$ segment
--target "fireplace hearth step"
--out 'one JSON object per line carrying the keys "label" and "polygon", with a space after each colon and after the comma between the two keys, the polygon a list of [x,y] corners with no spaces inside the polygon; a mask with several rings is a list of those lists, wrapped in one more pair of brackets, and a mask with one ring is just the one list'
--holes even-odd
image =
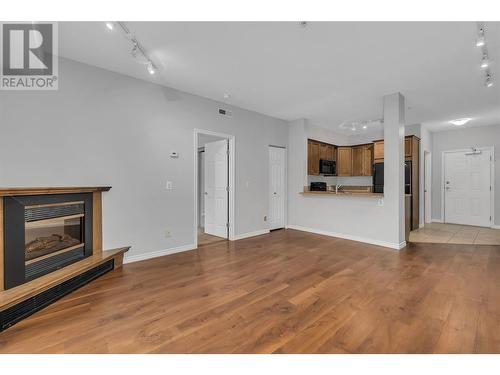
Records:
{"label": "fireplace hearth step", "polygon": [[100,251],[93,255],[82,260],[28,282],[16,287],[6,290],[0,292],[0,315],[8,309],[42,293],[71,279],[79,276],[90,270],[95,268],[109,261],[113,261],[113,269],[121,268],[124,253],[128,251],[130,247],[124,247],[105,251]]}
{"label": "fireplace hearth step", "polygon": [[63,282],[41,293],[19,303],[0,312],[0,332],[8,328],[35,313],[43,309],[59,299],[87,284],[91,281],[114,269],[114,259],[110,259],[104,263],[97,266],[81,274]]}

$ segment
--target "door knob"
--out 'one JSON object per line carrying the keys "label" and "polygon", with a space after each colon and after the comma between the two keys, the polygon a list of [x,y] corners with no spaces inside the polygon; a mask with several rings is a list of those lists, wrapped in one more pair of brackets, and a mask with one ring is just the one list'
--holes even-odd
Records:
{"label": "door knob", "polygon": [[278,193],[275,192],[272,194],[276,195]]}
{"label": "door knob", "polygon": [[206,195],[208,195],[208,192],[203,193]]}

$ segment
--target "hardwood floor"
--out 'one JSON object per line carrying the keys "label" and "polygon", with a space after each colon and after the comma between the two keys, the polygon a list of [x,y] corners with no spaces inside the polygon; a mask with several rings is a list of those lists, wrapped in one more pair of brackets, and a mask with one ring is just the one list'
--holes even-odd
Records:
{"label": "hardwood floor", "polygon": [[125,265],[120,270],[109,273],[0,334],[0,353],[500,353],[500,246],[437,244],[415,244],[399,252],[371,245],[291,230],[282,231],[234,242],[221,242],[192,251]]}

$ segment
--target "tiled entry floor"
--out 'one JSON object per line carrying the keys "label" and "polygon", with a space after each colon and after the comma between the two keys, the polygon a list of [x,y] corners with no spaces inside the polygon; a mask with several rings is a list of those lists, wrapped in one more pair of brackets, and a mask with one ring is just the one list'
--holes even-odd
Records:
{"label": "tiled entry floor", "polygon": [[422,228],[412,231],[409,238],[410,242],[421,242],[442,243],[467,244],[500,245],[500,230],[498,229],[451,224],[433,223],[428,223]]}

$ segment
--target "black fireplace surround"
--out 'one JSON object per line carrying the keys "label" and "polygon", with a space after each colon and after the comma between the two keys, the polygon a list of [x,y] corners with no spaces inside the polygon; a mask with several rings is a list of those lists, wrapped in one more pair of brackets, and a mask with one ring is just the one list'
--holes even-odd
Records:
{"label": "black fireplace surround", "polygon": [[[92,255],[92,193],[76,193],[72,194],[37,195],[4,197],[4,281],[5,289],[10,289]],[[78,224],[73,226],[72,230],[79,232],[68,237],[72,242],[68,244],[78,243],[61,250],[57,247],[53,254],[41,252],[42,257],[31,259],[27,251],[26,227],[31,223],[42,222],[51,222],[65,218],[73,218]]]}

